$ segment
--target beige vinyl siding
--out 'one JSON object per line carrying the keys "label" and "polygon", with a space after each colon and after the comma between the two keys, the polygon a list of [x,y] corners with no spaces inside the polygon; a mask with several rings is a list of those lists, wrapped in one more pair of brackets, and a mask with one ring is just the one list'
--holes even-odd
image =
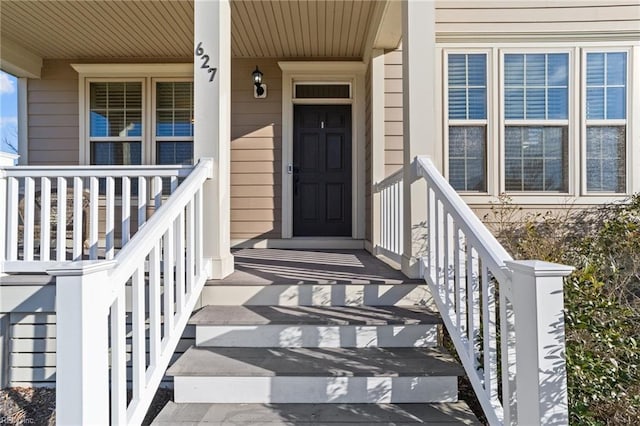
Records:
{"label": "beige vinyl siding", "polygon": [[53,164],[68,165],[78,164],[79,152],[78,91],[78,76],[67,61],[60,61],[44,60],[41,79],[29,79],[28,84],[28,153],[29,163],[33,165]]}
{"label": "beige vinyl siding", "polygon": [[513,1],[473,1],[441,0],[436,3],[436,30],[438,41],[446,41],[466,38],[472,40],[479,36],[483,39],[511,37],[515,35],[532,37],[541,36],[562,39],[587,37],[592,39],[598,35],[625,37],[637,37],[640,32],[640,5],[637,0],[555,0],[535,2]]}
{"label": "beige vinyl siding", "polygon": [[373,167],[372,160],[372,77],[372,63],[370,60],[365,76],[365,129],[365,240],[371,241],[372,237],[372,176],[372,171]]}
{"label": "beige vinyl siding", "polygon": [[[232,63],[231,132],[231,240],[274,238],[281,238],[281,171],[282,167],[281,136],[282,93],[281,72],[276,60],[268,59],[233,59]],[[264,74],[263,80],[267,87],[267,99],[254,99],[251,74],[257,65]]]}
{"label": "beige vinyl siding", "polygon": [[401,168],[403,163],[403,135],[402,106],[402,51],[400,46],[398,49],[385,52],[384,59],[384,92],[385,106],[384,110],[385,130],[385,151],[384,156],[385,176],[388,176]]}

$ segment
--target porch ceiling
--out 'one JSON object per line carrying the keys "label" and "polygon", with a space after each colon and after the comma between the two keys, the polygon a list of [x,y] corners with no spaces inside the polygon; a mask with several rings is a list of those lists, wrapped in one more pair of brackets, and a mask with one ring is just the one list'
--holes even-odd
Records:
{"label": "porch ceiling", "polygon": [[[193,45],[193,0],[165,0],[143,1],[138,0],[46,1],[2,0],[0,7],[0,36],[44,59],[114,59],[191,58]],[[288,1],[257,1],[231,0],[232,39],[231,44],[232,56],[241,58],[262,57],[294,58],[305,57],[357,58],[363,56],[366,42],[372,28],[378,28],[387,0],[373,1],[352,0],[324,1],[292,0]]]}

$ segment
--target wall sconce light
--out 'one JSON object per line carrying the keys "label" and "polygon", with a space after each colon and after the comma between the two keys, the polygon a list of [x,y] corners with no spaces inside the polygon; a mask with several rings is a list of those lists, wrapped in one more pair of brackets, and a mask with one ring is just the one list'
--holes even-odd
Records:
{"label": "wall sconce light", "polygon": [[254,85],[254,98],[260,99],[261,98],[266,98],[267,95],[266,90],[266,84],[263,84],[262,81],[263,73],[259,69],[257,65],[252,74]]}

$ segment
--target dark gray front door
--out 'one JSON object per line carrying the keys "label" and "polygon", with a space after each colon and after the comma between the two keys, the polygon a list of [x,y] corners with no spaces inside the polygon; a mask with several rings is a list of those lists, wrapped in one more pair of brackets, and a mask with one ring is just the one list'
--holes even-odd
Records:
{"label": "dark gray front door", "polygon": [[294,133],[293,156],[294,163],[293,186],[293,236],[351,236],[352,213],[351,204],[352,185],[351,114],[351,105],[295,105],[294,110]]}

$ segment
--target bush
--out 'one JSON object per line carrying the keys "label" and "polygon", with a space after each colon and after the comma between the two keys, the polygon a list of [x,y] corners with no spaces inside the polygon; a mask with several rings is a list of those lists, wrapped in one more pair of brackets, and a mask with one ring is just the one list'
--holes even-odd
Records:
{"label": "bush", "polygon": [[572,265],[577,269],[565,282],[565,312],[570,420],[572,424],[587,425],[633,425],[640,417],[640,348],[636,339],[640,336],[640,195],[636,195],[624,203],[584,209],[568,208],[562,213],[527,214],[519,207],[513,205],[508,197],[503,197],[485,219],[497,237],[515,258],[544,260]]}

